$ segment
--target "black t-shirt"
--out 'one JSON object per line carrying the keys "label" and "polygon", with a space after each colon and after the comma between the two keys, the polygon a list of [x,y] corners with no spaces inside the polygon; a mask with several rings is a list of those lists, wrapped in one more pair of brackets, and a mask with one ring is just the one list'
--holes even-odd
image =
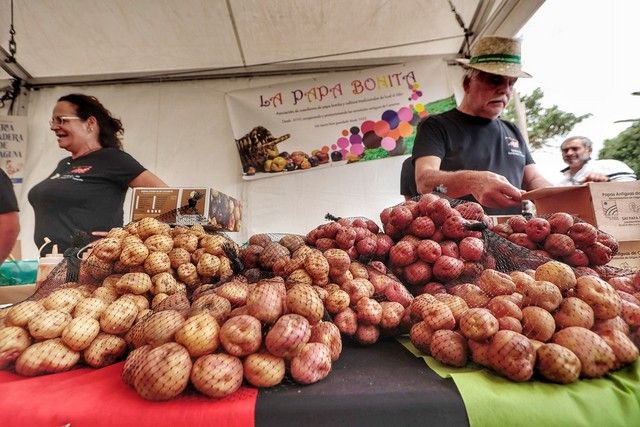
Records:
{"label": "black t-shirt", "polygon": [[415,170],[412,157],[408,157],[402,164],[400,181],[400,195],[407,196],[412,198],[419,195],[416,184],[415,177]]}
{"label": "black t-shirt", "polygon": [[48,237],[63,251],[71,246],[73,230],[79,230],[89,233],[93,231],[107,231],[114,227],[123,226],[123,204],[129,183],[140,174],[145,171],[144,167],[128,154],[115,148],[104,148],[75,159],[68,157],[60,161],[52,174],[29,191],[28,198],[34,209],[35,217],[34,241],[39,248],[44,242],[44,237]]}
{"label": "black t-shirt", "polygon": [[7,176],[4,170],[0,169],[0,214],[15,212],[19,210],[11,179]]}
{"label": "black t-shirt", "polygon": [[[534,163],[527,145],[517,127],[512,123],[499,119],[493,120],[469,115],[455,109],[438,115],[431,116],[419,124],[413,150],[413,159],[424,156],[435,156],[442,159],[440,169],[444,171],[474,170],[489,171],[502,175],[515,187],[522,188],[525,165]],[[520,213],[520,208],[506,209],[485,208],[486,213],[491,215]],[[471,196],[465,196],[465,200],[476,200]]]}

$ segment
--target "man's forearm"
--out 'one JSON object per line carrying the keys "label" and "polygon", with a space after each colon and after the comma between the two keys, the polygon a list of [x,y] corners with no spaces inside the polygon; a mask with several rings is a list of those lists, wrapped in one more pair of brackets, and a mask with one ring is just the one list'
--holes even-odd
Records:
{"label": "man's forearm", "polygon": [[465,170],[452,172],[431,169],[422,172],[417,181],[418,189],[421,194],[427,193],[432,191],[439,186],[446,188],[446,193],[449,197],[456,198],[471,194],[472,188],[473,176],[477,173],[474,171],[469,171]]}

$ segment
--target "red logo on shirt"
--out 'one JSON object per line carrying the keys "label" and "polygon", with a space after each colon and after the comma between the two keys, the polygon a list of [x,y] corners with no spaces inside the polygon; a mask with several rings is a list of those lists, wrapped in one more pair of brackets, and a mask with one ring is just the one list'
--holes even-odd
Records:
{"label": "red logo on shirt", "polygon": [[75,174],[84,174],[89,171],[92,167],[93,166],[77,166],[70,171],[70,173]]}

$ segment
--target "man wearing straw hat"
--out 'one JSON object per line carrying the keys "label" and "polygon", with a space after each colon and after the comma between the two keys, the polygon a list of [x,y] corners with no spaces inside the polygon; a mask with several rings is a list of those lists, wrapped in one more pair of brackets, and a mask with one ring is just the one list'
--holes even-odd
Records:
{"label": "man wearing straw hat", "polygon": [[11,181],[4,171],[0,168],[0,264],[4,261],[10,253],[15,243],[20,229],[18,215],[18,207],[17,202]]}
{"label": "man wearing straw hat", "polygon": [[441,114],[428,117],[418,127],[413,153],[418,191],[424,193],[437,189],[444,191],[448,197],[478,201],[489,215],[499,215],[519,213],[521,204],[521,195],[524,191],[551,185],[537,170],[526,143],[515,125],[498,118],[511,98],[514,84],[519,77],[532,77],[521,69],[520,58],[520,43],[518,39],[489,36],[479,39],[472,49],[470,60],[457,60],[467,69],[463,81],[464,96],[458,108]]}

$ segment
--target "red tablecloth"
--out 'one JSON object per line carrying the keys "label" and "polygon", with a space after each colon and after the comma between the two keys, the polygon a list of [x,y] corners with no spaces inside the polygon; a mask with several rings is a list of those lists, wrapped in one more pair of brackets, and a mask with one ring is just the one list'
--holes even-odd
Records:
{"label": "red tablecloth", "polygon": [[30,378],[0,371],[0,423],[3,427],[20,426],[61,426],[67,424],[74,426],[130,426],[141,427],[146,426],[179,425],[197,426],[201,425],[232,426],[254,426],[255,408],[258,390],[244,387],[232,395],[220,400],[206,398],[194,392],[188,392],[180,399],[164,402],[150,402],[141,398],[120,380],[124,362],[101,369],[82,368],[63,373]]}

